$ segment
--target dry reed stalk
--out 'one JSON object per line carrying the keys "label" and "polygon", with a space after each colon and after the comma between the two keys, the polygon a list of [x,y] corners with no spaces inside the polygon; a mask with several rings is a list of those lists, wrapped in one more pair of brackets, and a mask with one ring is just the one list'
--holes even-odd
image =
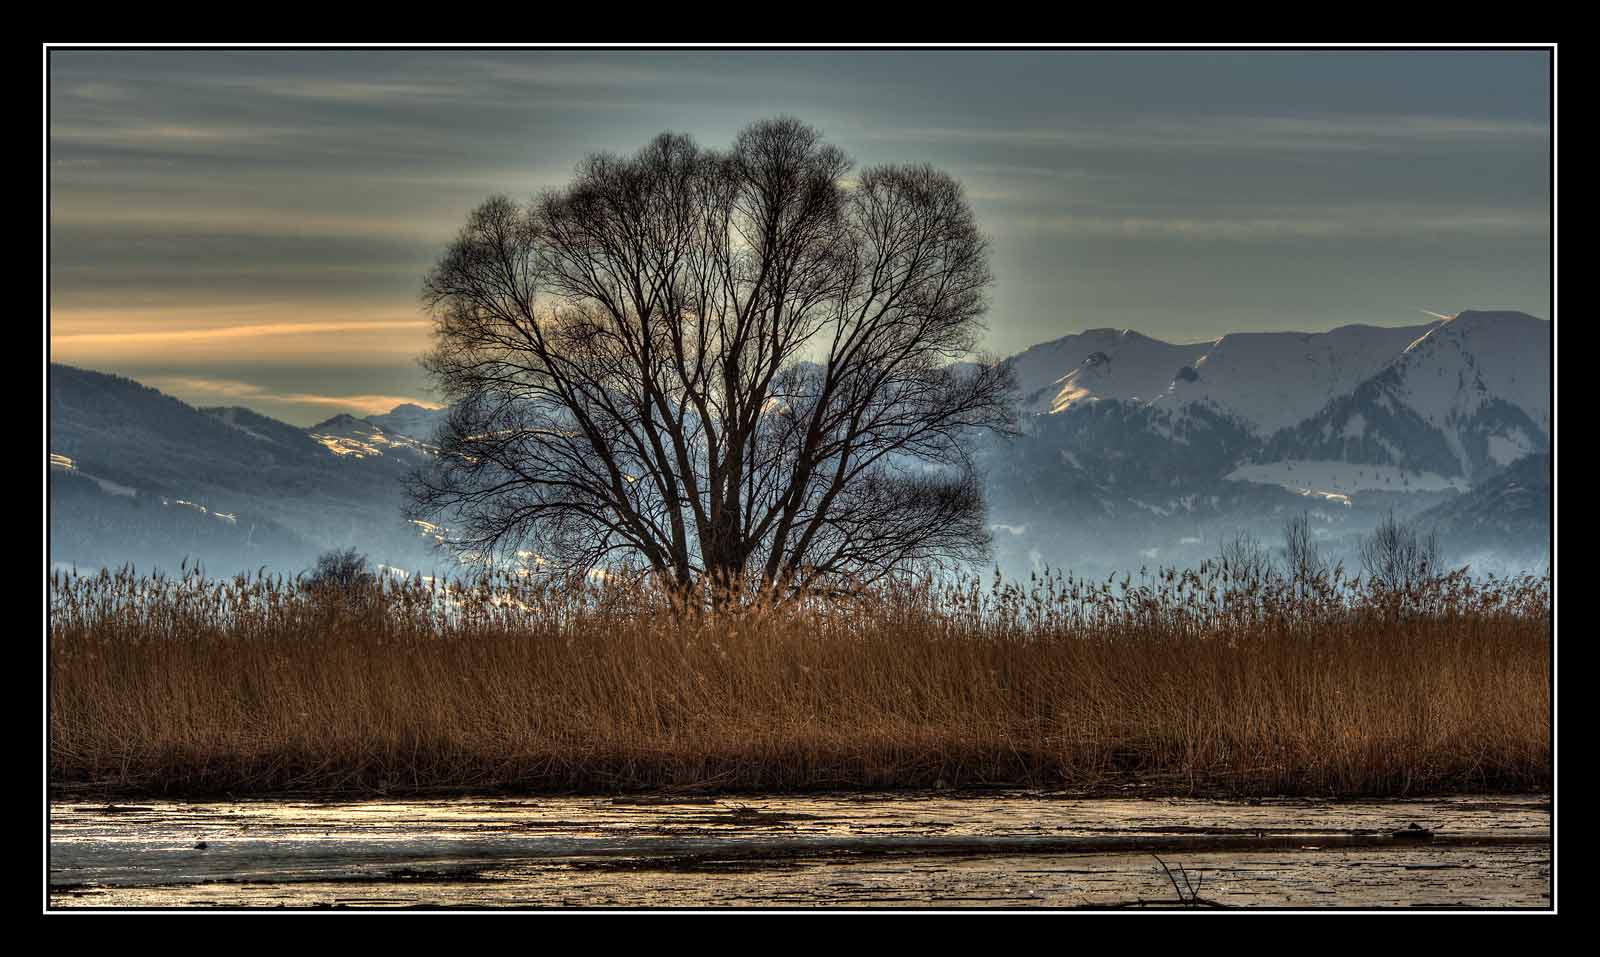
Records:
{"label": "dry reed stalk", "polygon": [[1548,788],[1551,776],[1549,579],[1471,580],[1457,573],[1397,595],[1331,574],[1297,584],[1213,567],[1102,583],[1049,574],[1025,584],[921,581],[852,595],[771,602],[755,596],[712,611],[637,580],[562,581],[509,578],[470,585],[383,581],[347,594],[322,593],[286,579],[53,575],[50,583],[50,775],[55,786],[156,794],[393,793],[450,790],[603,791],[679,787],[763,790],[953,786],[1104,787],[1133,783],[1179,792],[1375,795]]}

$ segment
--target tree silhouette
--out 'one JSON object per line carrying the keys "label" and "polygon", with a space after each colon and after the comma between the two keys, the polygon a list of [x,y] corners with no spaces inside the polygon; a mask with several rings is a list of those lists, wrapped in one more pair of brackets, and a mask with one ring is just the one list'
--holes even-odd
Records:
{"label": "tree silhouette", "polygon": [[1232,538],[1224,541],[1219,548],[1218,558],[1231,579],[1241,583],[1260,581],[1270,576],[1273,571],[1271,556],[1263,545],[1247,531],[1238,530]]}
{"label": "tree silhouette", "polygon": [[319,555],[315,567],[305,579],[305,584],[313,590],[340,594],[353,592],[360,587],[370,584],[375,580],[366,555],[352,547],[341,550],[330,550]]}
{"label": "tree silhouette", "polygon": [[1399,521],[1391,511],[1361,543],[1360,554],[1363,570],[1371,586],[1393,592],[1402,592],[1423,584],[1443,571],[1440,547],[1436,533]]}
{"label": "tree silhouette", "polygon": [[1309,585],[1328,570],[1327,563],[1320,554],[1307,512],[1303,511],[1290,517],[1284,522],[1282,530],[1284,544],[1281,553],[1285,573],[1298,594],[1303,594]]}
{"label": "tree silhouette", "polygon": [[988,547],[983,501],[971,454],[974,432],[1014,432],[1013,378],[1007,366],[984,358],[971,362],[991,280],[985,243],[957,181],[927,166],[881,166],[855,175],[845,155],[799,121],[782,117],[746,127],[726,153],[702,148],[685,136],[664,133],[631,158],[595,154],[581,165],[573,182],[524,206],[496,197],[478,208],[425,281],[424,299],[434,318],[434,349],[423,361],[452,406],[435,463],[412,478],[413,515],[443,516],[459,549],[486,555],[529,549],[558,568],[587,569],[614,561],[642,563],[673,583],[758,581],[804,586],[842,578],[867,582],[922,560],[981,558]]}

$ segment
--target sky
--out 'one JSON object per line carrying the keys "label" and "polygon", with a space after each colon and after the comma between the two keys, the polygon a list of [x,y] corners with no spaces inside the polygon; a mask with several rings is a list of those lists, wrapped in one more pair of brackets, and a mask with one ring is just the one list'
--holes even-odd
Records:
{"label": "sky", "polygon": [[435,399],[416,358],[428,345],[428,320],[417,300],[422,278],[474,206],[495,193],[523,199],[566,182],[590,152],[632,153],[664,129],[725,149],[739,129],[758,118],[788,113],[813,125],[859,164],[929,162],[961,180],[991,247],[996,280],[983,348],[998,356],[1090,327],[1129,328],[1177,342],[1234,332],[1409,324],[1465,309],[1514,309],[1550,318],[1550,77],[1545,51],[542,51],[52,50],[49,55],[49,331],[51,360],[130,376],[197,405],[243,405],[299,425]]}

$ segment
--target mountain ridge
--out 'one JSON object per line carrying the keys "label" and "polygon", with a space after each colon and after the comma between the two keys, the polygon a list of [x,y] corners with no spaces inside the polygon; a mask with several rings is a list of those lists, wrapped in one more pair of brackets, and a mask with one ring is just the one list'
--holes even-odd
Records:
{"label": "mountain ridge", "polygon": [[[1013,569],[1103,561],[1109,567],[1196,560],[1231,528],[1248,527],[1268,538],[1283,515],[1309,509],[1328,543],[1344,542],[1391,509],[1474,532],[1453,537],[1480,545],[1495,535],[1537,545],[1547,531],[1448,515],[1452,503],[1487,516],[1498,498],[1469,496],[1530,458],[1550,453],[1550,323],[1521,313],[1463,312],[1453,319],[1399,327],[1350,324],[1322,333],[1234,333],[1190,343],[1168,343],[1129,329],[1096,328],[1041,343],[1010,357],[1031,407],[1021,438],[973,445],[986,470],[997,560]],[[435,433],[450,411],[409,403],[364,417],[341,413],[304,429],[238,406],[195,408],[128,378],[53,363],[49,366],[50,489],[65,507],[51,511],[53,558],[89,562],[174,553],[188,540],[231,564],[266,557],[279,568],[306,562],[320,548],[356,544],[392,565],[432,567],[427,538],[400,517],[403,475],[435,453]],[[1548,486],[1526,479],[1506,494],[1524,512],[1549,499]],[[137,548],[118,549],[117,523],[140,529]]]}

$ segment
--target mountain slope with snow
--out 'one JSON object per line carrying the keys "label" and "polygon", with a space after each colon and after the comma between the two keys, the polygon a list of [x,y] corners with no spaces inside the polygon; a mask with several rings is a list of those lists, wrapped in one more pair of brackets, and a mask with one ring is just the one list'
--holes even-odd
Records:
{"label": "mountain slope with snow", "polygon": [[1262,461],[1314,460],[1390,466],[1473,481],[1530,454],[1549,450],[1551,411],[1551,346],[1549,322],[1515,312],[1464,312],[1419,337],[1375,375],[1303,421],[1274,435],[1260,456]]}
{"label": "mountain slope with snow", "polygon": [[[1117,412],[1116,443],[1126,447],[1139,429],[1181,447],[1213,476],[1252,464],[1247,480],[1285,484],[1263,467],[1278,462],[1391,467],[1429,486],[1467,481],[1549,446],[1551,388],[1549,323],[1521,313],[1468,311],[1452,319],[1402,327],[1348,325],[1322,333],[1237,333],[1198,343],[1172,344],[1128,330],[1095,329],[1042,344],[1013,357],[1025,411],[1074,419],[1110,402],[1136,411]],[[1117,448],[1097,450],[1084,444],[1084,427],[1053,433],[1078,433],[1070,452],[1078,458],[1121,454]],[[1109,440],[1114,436],[1096,425],[1088,430]],[[1093,418],[1102,422],[1108,413],[1103,407]],[[1349,483],[1363,481],[1352,471]]]}
{"label": "mountain slope with snow", "polygon": [[1194,375],[1177,377],[1162,402],[1179,406],[1202,401],[1249,424],[1257,431],[1269,433],[1296,423],[1316,413],[1331,400],[1355,388],[1437,324],[1389,328],[1350,324],[1324,333],[1241,333],[1222,336],[1193,367]]}
{"label": "mountain slope with snow", "polygon": [[[1040,565],[1126,571],[1145,563],[1193,563],[1214,555],[1217,543],[1242,528],[1271,541],[1287,515],[1310,514],[1321,541],[1345,550],[1392,509],[1405,518],[1438,507],[1429,519],[1463,547],[1536,546],[1548,530],[1531,519],[1549,499],[1528,457],[1549,454],[1552,443],[1550,323],[1521,313],[1465,312],[1451,320],[1396,328],[1350,325],[1322,333],[1241,333],[1193,343],[1167,343],[1130,330],[1094,329],[1038,345],[1012,358],[1029,415],[1021,437],[973,442],[986,480],[997,559],[1013,574]],[[216,570],[304,568],[324,548],[353,546],[401,567],[436,568],[440,558],[424,548],[434,540],[402,517],[404,475],[436,453],[432,438],[449,411],[408,404],[366,419],[341,414],[305,430],[239,407],[198,409],[124,378],[53,364],[49,368],[51,559],[114,565],[129,559],[174,569],[182,558],[202,557]]]}
{"label": "mountain slope with snow", "polygon": [[388,434],[407,436],[426,444],[432,444],[436,432],[448,415],[449,408],[428,408],[412,403],[404,403],[385,413],[366,416],[365,421],[379,427]]}
{"label": "mountain slope with snow", "polygon": [[1470,490],[1420,514],[1417,520],[1422,526],[1437,531],[1444,542],[1460,550],[1479,549],[1530,549],[1549,544],[1551,514],[1552,458],[1547,454],[1533,454],[1518,460]]}
{"label": "mountain slope with snow", "polygon": [[1440,324],[1433,323],[1402,327],[1348,325],[1323,333],[1276,332],[1228,334],[1217,339],[1187,344],[1168,343],[1130,330],[1095,329],[1036,346],[1010,359],[1020,384],[1024,411],[1059,413],[1084,402],[1109,399],[1158,406],[1172,415],[1183,415],[1192,404],[1206,404],[1214,414],[1236,419],[1245,429],[1266,435],[1310,417],[1329,401],[1355,388]]}
{"label": "mountain slope with snow", "polygon": [[1109,564],[1202,559],[1230,529],[1247,528],[1270,540],[1286,514],[1310,511],[1318,532],[1345,548],[1389,510],[1408,516],[1463,496],[1514,460],[1549,450],[1551,381],[1550,323],[1519,313],[1465,312],[1453,319],[1400,327],[1349,325],[1322,333],[1241,333],[1190,344],[1167,343],[1130,331],[1097,329],[1043,343],[1012,358],[1028,419],[1023,437],[987,452],[992,521],[1002,561],[1060,561],[1063,547],[1074,556],[1097,553]]}
{"label": "mountain slope with snow", "polygon": [[[342,455],[309,431],[242,408],[199,409],[127,378],[52,363],[49,367],[49,449],[51,558],[66,563],[117,565],[129,559],[174,570],[186,558],[225,573],[266,565],[291,573],[309,565],[321,549],[355,545],[379,560],[401,559],[423,568],[429,555],[416,529],[402,518],[402,478],[425,453],[415,439],[385,435],[384,456]],[[353,441],[375,445],[376,426],[346,417]]]}
{"label": "mountain slope with snow", "polygon": [[1078,402],[1099,399],[1152,402],[1163,396],[1180,369],[1196,363],[1216,343],[1172,344],[1132,330],[1094,329],[1035,346],[1010,359],[1021,389],[1024,411],[1043,412],[1060,411]]}
{"label": "mountain slope with snow", "polygon": [[414,463],[434,454],[433,447],[408,434],[391,430],[374,423],[374,416],[363,419],[346,414],[340,414],[307,429],[312,439],[339,457],[349,456],[357,460],[388,456],[400,462]]}

